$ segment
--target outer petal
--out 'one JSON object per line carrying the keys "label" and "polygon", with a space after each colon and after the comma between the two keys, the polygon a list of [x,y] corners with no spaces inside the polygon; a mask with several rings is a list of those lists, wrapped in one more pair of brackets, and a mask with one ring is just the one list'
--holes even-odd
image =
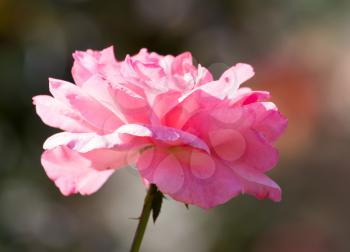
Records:
{"label": "outer petal", "polygon": [[[212,153],[215,154],[229,165],[233,165],[238,162],[242,162],[253,169],[261,171],[267,171],[271,169],[276,165],[279,156],[277,151],[265,136],[263,131],[261,132],[254,128],[255,123],[259,122],[260,118],[258,113],[251,108],[245,106],[236,108],[224,107],[220,107],[210,110],[203,110],[190,118],[187,121],[181,128],[186,132],[190,132],[206,142],[210,148]],[[266,132],[270,128],[266,125]]]}
{"label": "outer petal", "polygon": [[133,137],[126,137],[116,132],[105,135],[99,135],[95,133],[79,133],[61,132],[49,137],[44,144],[44,149],[49,150],[60,146],[64,146],[79,153],[79,155],[90,160],[92,162],[95,169],[102,170],[113,168],[118,168],[135,164],[139,150],[150,144],[149,142],[139,138]]}
{"label": "outer petal", "polygon": [[49,125],[49,126],[58,128],[72,132],[87,132],[96,130],[90,125],[84,121],[80,114],[70,108],[63,103],[49,96],[43,95],[33,97],[33,102],[36,106],[36,111],[39,116],[45,124]]}
{"label": "outer petal", "polygon": [[80,88],[73,84],[63,81],[54,79],[50,79],[50,90],[54,97],[59,100],[68,105],[90,124],[102,132],[112,132],[119,126],[123,123],[114,113],[104,106],[98,101],[94,99],[88,95]]}
{"label": "outer petal", "polygon": [[126,124],[117,129],[116,133],[117,132],[121,134],[126,134],[134,136],[143,137],[148,137],[155,141],[172,146],[183,145],[187,145],[204,151],[209,152],[209,149],[206,143],[196,136],[186,132],[172,128],[161,126],[144,125],[136,124]]}
{"label": "outer petal", "polygon": [[239,86],[246,81],[254,76],[254,72],[253,68],[249,65],[247,64],[239,63],[225,71],[220,78],[219,81],[223,83],[226,83],[226,85],[231,87],[224,91],[228,92],[227,93],[226,96],[230,99],[236,95],[236,92]]}
{"label": "outer petal", "polygon": [[43,153],[41,160],[43,166],[49,178],[53,180],[63,195],[68,195],[78,193],[85,195],[92,194],[100,188],[114,171],[115,170],[97,170],[93,168],[93,162],[87,158],[83,157],[76,152],[64,146],[59,146],[53,149],[47,150]]}
{"label": "outer petal", "polygon": [[281,190],[279,186],[275,182],[265,175],[257,171],[245,166],[238,166],[233,169],[240,178],[242,185],[242,193],[246,193],[254,196],[258,198],[258,199],[262,199],[269,198],[274,201],[281,201]]}
{"label": "outer petal", "polygon": [[126,137],[122,134],[116,131],[110,134],[103,135],[99,135],[95,133],[77,133],[63,132],[55,134],[50,137],[45,141],[44,145],[44,149],[51,149],[56,147],[62,145],[66,146],[71,149],[77,151],[81,153],[86,153],[93,150],[100,149],[110,149],[118,151],[131,151],[134,149],[138,149],[143,147],[147,142],[141,139],[133,137]]}
{"label": "outer petal", "polygon": [[238,159],[231,163],[231,166],[237,163],[243,163],[247,166],[260,172],[265,172],[271,170],[277,163],[279,158],[279,154],[277,150],[258,132],[249,128],[248,130],[240,133],[245,139],[245,147],[244,154]]}
{"label": "outer petal", "polygon": [[193,204],[205,209],[213,207],[217,205],[222,204],[238,194],[241,190],[241,184],[239,179],[231,169],[214,159],[210,156],[202,152],[188,148],[172,152],[158,147],[145,150],[138,161],[137,166],[143,178],[151,183],[155,183],[161,191],[169,195],[176,200],[189,204]]}

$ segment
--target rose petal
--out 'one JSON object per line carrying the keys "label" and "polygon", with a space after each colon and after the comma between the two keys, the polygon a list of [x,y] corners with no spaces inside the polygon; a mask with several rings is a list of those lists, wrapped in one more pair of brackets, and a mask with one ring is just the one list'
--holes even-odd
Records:
{"label": "rose petal", "polygon": [[245,139],[246,143],[246,148],[245,152],[239,161],[244,163],[248,166],[261,172],[265,172],[273,168],[278,162],[279,154],[277,150],[258,132],[254,130],[250,129],[242,133]]}
{"label": "rose petal", "polygon": [[64,146],[60,146],[53,149],[47,150],[43,153],[41,160],[43,166],[49,178],[53,180],[63,195],[68,195],[78,193],[85,195],[91,194],[97,191],[105,182],[114,171],[115,170],[104,170],[102,171],[94,169],[90,160],[80,155],[76,152]]}
{"label": "rose petal", "polygon": [[74,60],[74,64],[72,68],[72,74],[75,82],[78,86],[82,86],[91,76],[97,73],[104,73],[104,67],[113,66],[117,63],[114,56],[114,50],[112,46],[101,51],[97,51],[87,50],[86,52],[82,51],[76,51],[73,55]]}
{"label": "rose petal", "polygon": [[186,132],[172,128],[167,127],[163,126],[143,125],[137,124],[127,124],[120,127],[116,132],[123,134],[127,134],[140,137],[149,137],[153,139],[170,145],[187,145],[209,152],[209,149],[206,143],[196,136]]}
{"label": "rose petal", "polygon": [[95,129],[90,125],[86,122],[84,120],[80,115],[80,114],[70,108],[61,102],[49,96],[43,95],[33,97],[33,103],[36,107],[36,111],[37,113],[44,123],[50,126],[73,132],[85,132],[94,131]]}
{"label": "rose petal", "polygon": [[205,154],[194,150],[195,154],[187,148],[180,149],[172,152],[160,147],[156,147],[155,149],[151,148],[146,150],[142,153],[137,165],[141,175],[145,179],[150,183],[154,183],[159,187],[161,191],[166,193],[176,200],[189,204],[193,204],[206,209],[222,204],[238,194],[241,190],[241,182],[232,170],[232,169],[213,159],[208,155],[204,157]]}
{"label": "rose petal", "polygon": [[239,176],[242,184],[242,193],[246,193],[254,196],[258,198],[258,199],[262,199],[269,198],[274,201],[281,201],[281,190],[279,186],[275,182],[265,175],[255,170],[249,168],[245,166],[239,166],[234,168],[235,173]]}
{"label": "rose petal", "polygon": [[50,78],[50,90],[54,97],[70,106],[73,110],[77,112],[90,124],[97,128],[102,132],[112,132],[119,126],[123,123],[116,115],[96,100],[84,93],[82,89],[73,84],[63,81]]}

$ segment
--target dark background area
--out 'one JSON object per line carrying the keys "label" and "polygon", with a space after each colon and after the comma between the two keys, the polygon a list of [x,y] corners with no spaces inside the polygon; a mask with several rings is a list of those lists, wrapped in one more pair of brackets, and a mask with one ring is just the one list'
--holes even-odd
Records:
{"label": "dark background area", "polygon": [[177,54],[184,51],[191,51],[196,61],[207,67],[217,76],[226,68],[238,62],[245,62],[254,66],[257,75],[246,84],[255,89],[271,90],[272,99],[289,119],[289,127],[278,144],[281,155],[280,163],[270,174],[283,188],[283,200],[278,204],[245,196],[237,197],[226,204],[207,211],[192,207],[188,210],[180,203],[170,200],[166,201],[157,225],[151,224],[145,238],[144,251],[170,251],[217,252],[221,251],[254,252],[350,252],[349,188],[350,168],[350,2],[329,0],[262,1],[158,0],[105,1],[81,0],[0,0],[0,251],[83,251],[127,251],[137,222],[131,219],[139,214],[145,189],[133,170],[127,169],[116,173],[99,192],[89,197],[63,197],[45,174],[40,164],[40,156],[44,139],[56,131],[44,125],[35,113],[31,101],[31,96],[48,93],[48,76],[71,81],[72,51],[90,49],[98,50],[114,44],[117,57],[121,60],[128,54],[135,54],[142,46],[163,54]]}

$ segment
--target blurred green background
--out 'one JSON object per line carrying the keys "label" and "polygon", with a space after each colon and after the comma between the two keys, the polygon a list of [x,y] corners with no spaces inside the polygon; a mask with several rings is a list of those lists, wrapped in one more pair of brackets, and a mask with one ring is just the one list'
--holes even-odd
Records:
{"label": "blurred green background", "polygon": [[143,246],[143,251],[240,252],[350,252],[350,204],[349,200],[350,166],[350,1],[320,0],[270,1],[248,0],[244,1],[176,0],[132,0],[128,1],[58,0],[0,0],[0,242],[0,251],[71,251],[84,252],[107,251],[127,251],[137,222],[131,219],[139,214],[145,190],[135,171],[126,169],[116,173],[99,192],[89,197],[63,197],[45,174],[39,162],[43,140],[56,131],[44,125],[35,114],[30,98],[34,95],[48,93],[48,76],[72,81],[70,73],[72,62],[71,53],[75,50],[100,49],[114,44],[118,59],[137,52],[142,46],[164,54],[175,54],[189,50],[195,59],[218,75],[227,67],[237,62],[251,63],[256,70],[256,76],[247,83],[255,89],[266,89],[272,92],[272,99],[289,119],[289,128],[278,144],[281,155],[280,163],[270,175],[283,187],[283,201],[277,204],[248,197],[240,197],[207,212],[192,206],[189,211],[180,203],[170,200],[165,200],[162,213],[156,225],[150,224]]}

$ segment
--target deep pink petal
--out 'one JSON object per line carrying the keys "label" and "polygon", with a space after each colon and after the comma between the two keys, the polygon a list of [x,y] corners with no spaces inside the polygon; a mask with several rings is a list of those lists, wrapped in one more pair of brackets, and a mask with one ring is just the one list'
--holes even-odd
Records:
{"label": "deep pink petal", "polygon": [[[238,161],[244,163],[253,169],[261,171],[267,171],[271,169],[276,165],[279,156],[277,151],[272,145],[266,137],[263,130],[261,132],[254,128],[254,123],[261,119],[256,111],[246,107],[236,108],[231,108],[219,107],[212,110],[204,110],[187,120],[186,124],[181,128],[185,131],[194,134],[199,137],[207,143],[213,153],[226,162],[234,164]],[[267,125],[268,132],[272,132],[273,128]],[[262,128],[263,124],[257,124]]]}
{"label": "deep pink petal", "polygon": [[230,105],[239,106],[240,106],[261,101],[265,101],[269,99],[270,97],[270,93],[266,91],[254,91],[247,87],[242,87],[237,90],[235,97],[233,97],[230,101]]}
{"label": "deep pink petal", "polygon": [[288,123],[288,121],[278,110],[274,103],[268,102],[261,102],[259,103],[254,103],[249,105],[249,109],[254,111],[256,115],[256,119],[253,128],[259,132],[264,135],[264,136],[268,141],[272,142],[276,141],[286,128]]}
{"label": "deep pink petal", "polygon": [[268,177],[262,173],[245,166],[238,166],[233,169],[240,179],[242,184],[242,193],[246,193],[254,196],[260,199],[264,199],[268,198],[272,200],[277,202],[281,200],[281,190],[279,186],[272,180]]}
{"label": "deep pink petal", "polygon": [[187,148],[174,152],[170,152],[161,148],[157,147],[147,149],[142,153],[137,165],[142,177],[146,179],[149,183],[153,183],[157,185],[162,192],[166,193],[176,200],[189,204],[193,204],[206,209],[222,204],[238,194],[241,190],[241,184],[238,178],[231,169],[214,159],[208,154]]}
{"label": "deep pink petal", "polygon": [[245,137],[239,131],[232,129],[220,129],[214,130],[209,132],[209,137],[211,145],[217,155],[222,159],[226,161],[231,161],[229,162],[235,161],[241,158],[244,153],[246,152],[247,144]]}
{"label": "deep pink petal", "polygon": [[242,132],[242,134],[245,139],[246,143],[245,152],[242,157],[237,161],[242,162],[251,168],[263,172],[265,172],[272,169],[277,163],[279,158],[279,154],[277,150],[258,132],[252,129]]}

